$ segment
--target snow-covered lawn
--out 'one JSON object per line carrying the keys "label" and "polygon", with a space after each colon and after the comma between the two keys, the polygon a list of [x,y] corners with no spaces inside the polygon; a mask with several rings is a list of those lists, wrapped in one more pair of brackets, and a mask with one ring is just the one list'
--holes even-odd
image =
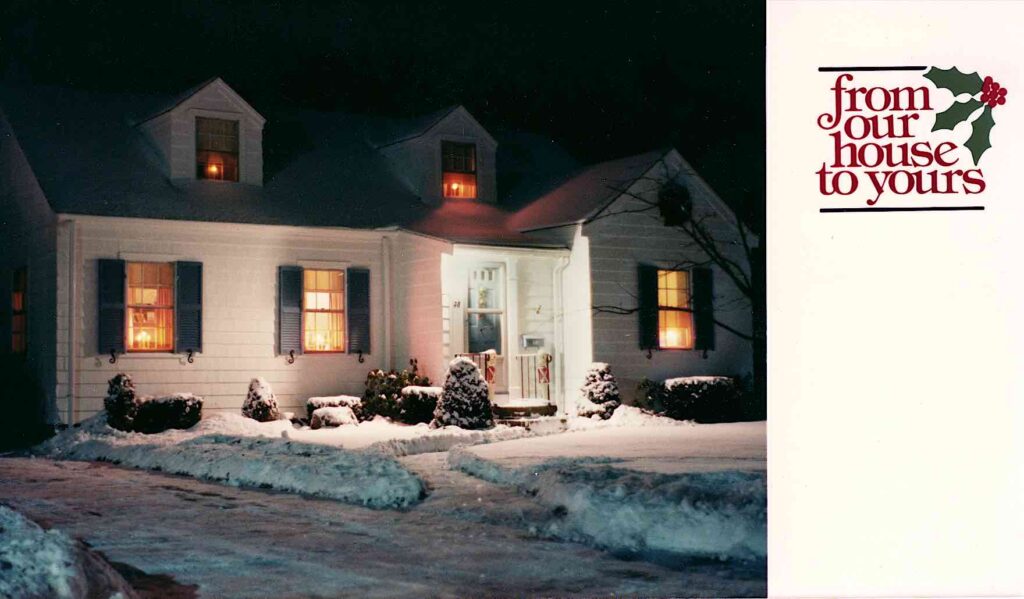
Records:
{"label": "snow-covered lawn", "polygon": [[766,516],[765,431],[764,422],[696,425],[651,418],[643,426],[631,425],[617,427],[609,423],[577,423],[578,430],[559,435],[504,442],[485,446],[455,448],[447,457],[450,466],[487,481],[515,488],[554,510],[561,518],[546,522],[538,532],[543,535],[595,545],[617,552],[763,559],[766,554]]}
{"label": "snow-covered lawn", "polygon": [[188,430],[171,430],[156,434],[127,433],[108,427],[103,413],[65,431],[36,449],[42,455],[62,459],[107,461],[128,466],[191,476],[238,486],[260,487],[324,497],[377,508],[406,507],[422,499],[426,491],[423,481],[403,467],[394,457],[430,451],[443,451],[457,444],[470,444],[517,438],[530,434],[525,429],[500,427],[486,431],[467,431],[453,427],[441,429],[394,424],[381,419],[356,425],[327,429],[296,428],[287,420],[262,423],[234,414],[213,415]]}

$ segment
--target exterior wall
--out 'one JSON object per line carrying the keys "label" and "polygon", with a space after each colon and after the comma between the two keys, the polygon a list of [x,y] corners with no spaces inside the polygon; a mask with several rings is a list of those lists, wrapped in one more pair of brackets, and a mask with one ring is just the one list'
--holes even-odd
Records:
{"label": "exterior wall", "polygon": [[239,121],[239,182],[257,185],[263,184],[262,135],[263,121],[225,84],[216,81],[205,87],[170,111],[140,125],[162,157],[169,178],[177,180],[194,180],[196,176],[195,169],[195,120],[197,116]]}
{"label": "exterior wall", "polygon": [[497,197],[496,172],[496,144],[486,131],[462,108],[455,110],[426,134],[406,141],[381,148],[381,152],[390,162],[394,173],[401,179],[429,205],[438,205],[443,201],[441,172],[442,166],[441,141],[451,141],[476,144],[477,172],[477,201],[495,202]]}
{"label": "exterior wall", "polygon": [[393,326],[392,340],[394,368],[404,368],[412,357],[417,359],[422,373],[430,377],[435,384],[441,384],[447,367],[444,345],[444,299],[442,293],[442,271],[441,266],[443,255],[452,253],[450,242],[403,232],[397,237],[391,250],[394,267],[392,272],[393,296],[391,315]]}
{"label": "exterior wall", "polygon": [[[384,281],[383,276],[384,234],[378,232],[90,217],[61,217],[74,222],[77,239],[76,254],[77,300],[72,303],[68,294],[62,294],[57,319],[73,304],[77,321],[76,366],[76,421],[100,411],[108,379],[118,372],[131,373],[141,394],[160,394],[186,390],[205,397],[204,410],[239,410],[251,378],[261,375],[269,381],[284,410],[301,411],[308,396],[344,394],[361,395],[367,370],[386,366]],[[112,365],[108,356],[97,354],[97,259],[119,257],[123,259],[160,261],[193,260],[203,262],[203,350],[190,365],[182,354],[124,354]],[[354,354],[304,354],[289,366],[285,356],[277,356],[277,266],[304,263],[308,266],[368,267],[371,274],[371,351],[361,365]],[[69,255],[69,236],[60,237],[61,256]],[[65,381],[68,375],[65,364],[58,375]]]}
{"label": "exterior wall", "polygon": [[590,240],[582,235],[582,227],[575,226],[575,237],[568,263],[562,273],[563,305],[563,320],[565,344],[563,360],[566,391],[566,408],[571,411],[573,402],[577,396],[587,370],[593,360],[594,351],[593,344],[591,307],[590,260]]}
{"label": "exterior wall", "polygon": [[[28,280],[27,308],[28,314],[26,364],[46,393],[46,403],[42,409],[49,422],[57,422],[61,417],[55,386],[57,352],[56,307],[56,240],[58,232],[57,220],[36,180],[5,116],[0,111],[0,245],[0,354],[5,354],[11,350],[11,290],[13,269],[27,266]],[[9,402],[24,398],[3,398]]]}
{"label": "exterior wall", "polygon": [[[706,260],[697,249],[690,247],[684,234],[663,225],[656,211],[628,214],[618,212],[646,206],[633,198],[622,195],[604,213],[617,215],[597,219],[583,226],[583,234],[589,238],[592,302],[594,306],[612,306],[628,309],[637,308],[638,264],[642,262],[669,267],[688,260],[701,261]],[[594,361],[610,363],[625,397],[632,399],[637,383],[645,377],[655,379],[694,375],[743,375],[752,372],[753,357],[751,343],[717,326],[715,350],[706,352],[689,350],[655,350],[649,360],[640,347],[638,313],[619,315],[595,311],[593,318],[593,343]],[[689,188],[693,200],[695,218],[708,218],[717,236],[737,236],[730,215],[708,187],[692,174],[692,169],[673,151],[664,163],[657,166],[629,190],[632,194],[650,198],[656,191],[656,181],[672,175]],[[750,305],[722,271],[713,266],[715,319],[748,334],[752,330]]]}

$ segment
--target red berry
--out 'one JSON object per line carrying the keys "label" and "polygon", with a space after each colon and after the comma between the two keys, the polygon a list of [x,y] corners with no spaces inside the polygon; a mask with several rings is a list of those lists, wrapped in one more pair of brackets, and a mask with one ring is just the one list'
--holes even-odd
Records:
{"label": "red berry", "polygon": [[1008,93],[1007,92],[1006,88],[1002,88],[998,91],[998,95],[1000,96],[1004,96]]}
{"label": "red berry", "polygon": [[1006,100],[1005,96],[1002,96],[998,98],[997,103],[1000,105],[1005,104]]}
{"label": "red berry", "polygon": [[991,76],[986,76],[984,79],[983,83],[986,84],[990,84],[993,80]]}

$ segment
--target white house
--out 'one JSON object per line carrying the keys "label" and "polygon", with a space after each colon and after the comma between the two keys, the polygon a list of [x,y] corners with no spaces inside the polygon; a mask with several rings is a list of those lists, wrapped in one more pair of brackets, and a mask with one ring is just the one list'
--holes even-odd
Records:
{"label": "white house", "polygon": [[291,110],[266,119],[218,77],[173,98],[98,94],[59,88],[0,88],[0,337],[3,349],[22,356],[48,394],[51,421],[76,422],[101,410],[108,378],[127,371],[143,393],[190,391],[206,398],[205,410],[239,410],[251,377],[266,377],[286,409],[298,409],[309,396],[361,393],[368,369],[406,366],[412,358],[434,381],[442,381],[446,363],[458,353],[489,361],[498,405],[529,404],[565,414],[591,361],[610,362],[627,396],[642,377],[750,373],[753,364],[750,343],[720,327],[750,332],[751,316],[728,276],[699,256],[678,231],[664,225],[658,212],[634,210],[670,179],[689,189],[693,214],[717,223],[719,235],[737,235],[731,212],[673,148],[582,167],[550,141],[531,134],[494,138],[460,105],[415,120]]}

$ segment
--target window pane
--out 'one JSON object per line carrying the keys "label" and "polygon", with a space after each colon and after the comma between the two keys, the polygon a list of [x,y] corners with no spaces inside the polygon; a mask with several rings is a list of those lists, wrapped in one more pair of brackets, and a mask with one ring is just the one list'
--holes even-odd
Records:
{"label": "window pane", "polygon": [[693,345],[692,313],[678,310],[659,310],[659,347],[673,349],[691,349]]}
{"label": "window pane", "polygon": [[304,323],[303,346],[305,351],[314,352],[345,351],[344,284],[344,271],[338,270],[306,269],[303,276],[304,294]]}
{"label": "window pane", "polygon": [[688,283],[689,273],[686,271],[680,271],[658,270],[658,303],[660,307],[685,308],[689,307],[689,294]]}
{"label": "window pane", "polygon": [[170,263],[141,263],[137,262],[126,265],[128,274],[126,348],[130,351],[172,351],[174,339],[174,265]]}
{"label": "window pane", "polygon": [[238,122],[227,120],[196,117],[196,173],[197,179],[206,179],[238,181],[238,163],[239,145]]}
{"label": "window pane", "polygon": [[501,353],[501,314],[469,314],[468,319],[468,351],[473,354],[491,350]]}

